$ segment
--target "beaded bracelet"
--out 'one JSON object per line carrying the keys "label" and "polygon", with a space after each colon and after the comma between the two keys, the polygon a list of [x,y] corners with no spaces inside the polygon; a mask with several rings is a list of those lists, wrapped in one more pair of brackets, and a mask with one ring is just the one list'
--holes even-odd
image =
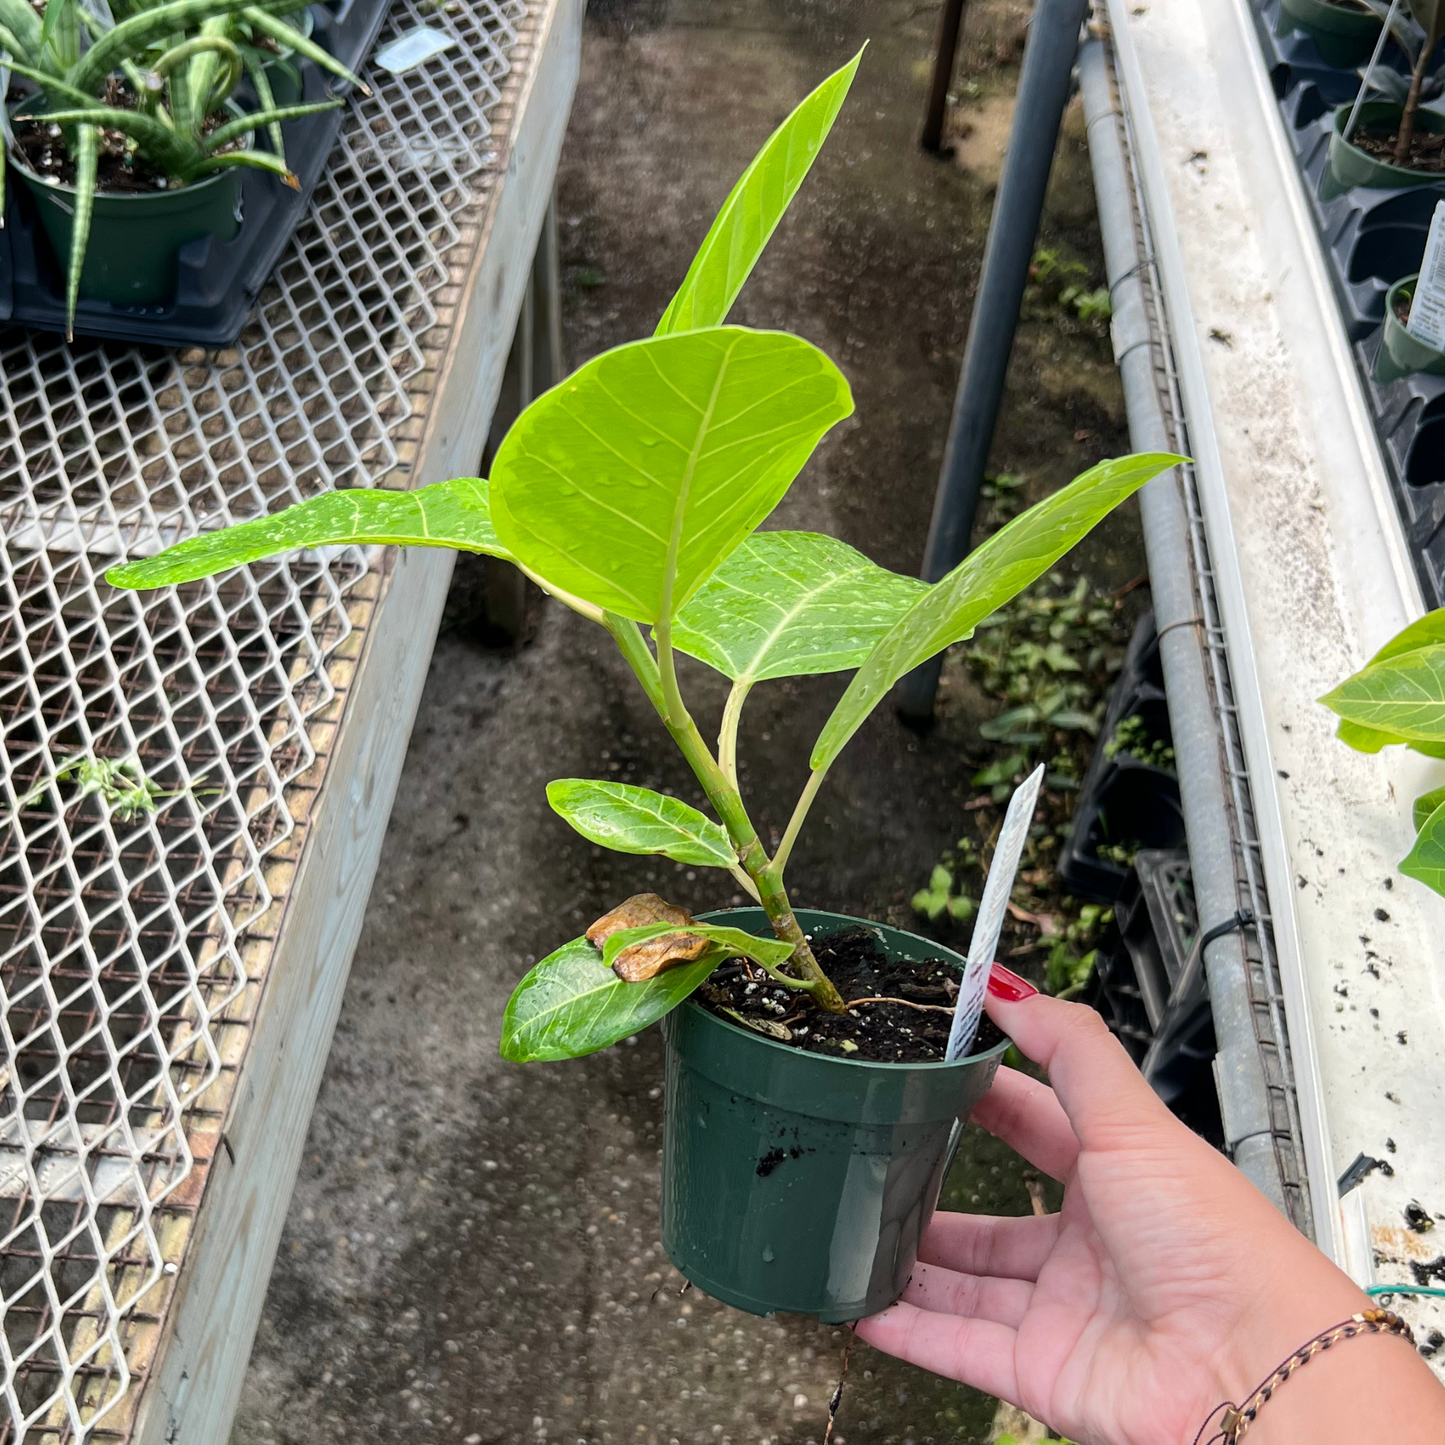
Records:
{"label": "beaded bracelet", "polygon": [[1385,1333],[1400,1335],[1413,1346],[1415,1337],[1406,1322],[1391,1311],[1381,1308],[1370,1308],[1313,1338],[1283,1362],[1240,1406],[1227,1401],[1211,1411],[1195,1438],[1194,1445],[1201,1445],[1206,1430],[1220,1412],[1219,1429],[1204,1445],[1235,1445],[1277,1388],[1299,1368],[1336,1343],[1362,1334]]}

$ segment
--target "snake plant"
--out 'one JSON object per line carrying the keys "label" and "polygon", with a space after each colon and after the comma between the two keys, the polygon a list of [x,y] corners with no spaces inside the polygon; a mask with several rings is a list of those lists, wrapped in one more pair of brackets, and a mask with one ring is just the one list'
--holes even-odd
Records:
{"label": "snake plant", "polygon": [[[75,166],[76,200],[67,278],[67,335],[71,334],[94,205],[102,128],[124,135],[132,152],[183,186],[237,165],[268,170],[293,187],[299,184],[280,152],[224,148],[262,128],[278,139],[280,122],[340,106],[340,99],[284,107],[264,106],[206,130],[211,118],[226,105],[247,66],[234,32],[238,23],[272,37],[360,87],[359,79],[323,50],[276,17],[296,9],[296,0],[171,0],[155,5],[133,5],[118,18],[98,4],[94,10],[75,0],[48,0],[43,19],[26,0],[0,0],[0,60],[15,75],[33,83],[39,93],[18,106],[13,121],[42,119],[59,127]],[[134,108],[112,104],[102,98],[113,76],[122,80]],[[3,205],[4,148],[0,146],[0,201]]]}

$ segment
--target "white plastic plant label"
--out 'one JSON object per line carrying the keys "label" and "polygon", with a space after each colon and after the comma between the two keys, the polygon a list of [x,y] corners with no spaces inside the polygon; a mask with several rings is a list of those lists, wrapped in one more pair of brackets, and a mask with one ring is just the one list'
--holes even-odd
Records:
{"label": "white plastic plant label", "polygon": [[1437,202],[1430,227],[1406,329],[1416,339],[1438,350],[1445,350],[1445,200]]}
{"label": "white plastic plant label", "polygon": [[980,1021],[992,963],[1045,771],[1041,763],[1013,793],[987,877],[944,1057],[950,1062],[964,1057],[972,1043]]}
{"label": "white plastic plant label", "polygon": [[422,64],[458,44],[454,38],[426,26],[419,26],[407,32],[375,54],[374,60],[376,64],[394,74],[400,74]]}

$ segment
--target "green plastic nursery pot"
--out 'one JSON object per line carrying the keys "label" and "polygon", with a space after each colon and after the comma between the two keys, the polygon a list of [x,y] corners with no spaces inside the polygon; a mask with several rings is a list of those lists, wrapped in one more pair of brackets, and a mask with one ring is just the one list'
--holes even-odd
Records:
{"label": "green plastic nursery pot", "polygon": [[[1007,1042],[954,1063],[896,1064],[858,1062],[797,1050],[725,1021],[689,1000],[663,1020],[667,1051],[662,1200],[663,1244],[672,1263],[703,1292],[756,1315],[795,1311],[828,1322],[852,1321],[891,1305],[905,1287],[957,1143],[955,1124],[988,1090]],[[837,914],[802,910],[796,916],[807,933],[821,938],[860,924],[875,931],[890,958],[965,960],[938,944],[889,927]],[[761,908],[743,908],[701,916],[771,937],[771,929]]]}
{"label": "green plastic nursery pot", "polygon": [[[1353,188],[1388,189],[1429,185],[1445,179],[1441,174],[1417,171],[1376,160],[1342,137],[1352,105],[1346,103],[1336,110],[1333,117],[1327,164],[1320,182],[1321,196],[1328,201]],[[1384,130],[1392,133],[1397,127],[1403,108],[1391,100],[1363,103],[1356,130]],[[1445,133],[1445,114],[1423,108],[1417,112],[1417,130],[1434,134]]]}
{"label": "green plastic nursery pot", "polygon": [[1281,0],[1278,27],[1282,34],[1292,28],[1304,31],[1314,43],[1322,59],[1329,65],[1342,68],[1353,67],[1369,59],[1382,27],[1382,20],[1364,7],[1331,3],[1327,0]]}
{"label": "green plastic nursery pot", "polygon": [[[154,305],[172,300],[178,275],[177,250],[187,242],[210,234],[225,242],[237,236],[241,223],[241,178],[238,170],[232,167],[196,183],[175,189],[131,194],[97,193],[80,283],[81,297],[123,305]],[[62,275],[67,272],[76,194],[73,186],[47,183],[11,156],[11,167],[35,200],[40,219]]]}
{"label": "green plastic nursery pot", "polygon": [[1374,371],[1376,379],[1383,383],[1417,372],[1445,377],[1445,354],[1413,336],[1396,316],[1395,307],[1399,298],[1411,298],[1418,275],[1411,275],[1396,282],[1387,292],[1382,343],[1376,359]]}

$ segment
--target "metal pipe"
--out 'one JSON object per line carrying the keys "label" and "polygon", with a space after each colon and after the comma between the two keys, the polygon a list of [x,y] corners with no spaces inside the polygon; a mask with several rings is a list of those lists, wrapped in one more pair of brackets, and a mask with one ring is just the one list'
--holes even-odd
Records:
{"label": "metal pipe", "polygon": [[[1197,575],[1191,562],[1190,523],[1179,475],[1173,471],[1148,483],[1138,495],[1200,929],[1208,930],[1235,915],[1239,905],[1234,825],[1222,760],[1221,729],[1210,687]],[[1124,147],[1122,119],[1103,40],[1091,37],[1080,50],[1078,67],[1113,316],[1111,325],[1114,353],[1123,388],[1132,447],[1140,451],[1177,449],[1161,393],[1145,276],[1151,261],[1136,221],[1135,193]],[[1203,946],[1218,1053],[1215,1068],[1228,1149],[1237,1164],[1282,1211],[1286,1204],[1274,1149],[1267,1083],[1249,990],[1245,945],[1237,929],[1219,934]]]}
{"label": "metal pipe", "polygon": [[940,21],[936,51],[920,144],[924,150],[937,154],[942,150],[942,135],[948,95],[965,8],[965,0],[944,0]]}
{"label": "metal pipe", "polygon": [[[969,329],[953,415],[935,500],[921,576],[930,583],[940,580],[965,556],[969,544],[1062,118],[1088,0],[1037,0],[1022,64],[1015,113],[983,259],[981,279]],[[902,716],[922,721],[931,717],[942,659],[941,654],[908,674],[899,684],[898,705]]]}

